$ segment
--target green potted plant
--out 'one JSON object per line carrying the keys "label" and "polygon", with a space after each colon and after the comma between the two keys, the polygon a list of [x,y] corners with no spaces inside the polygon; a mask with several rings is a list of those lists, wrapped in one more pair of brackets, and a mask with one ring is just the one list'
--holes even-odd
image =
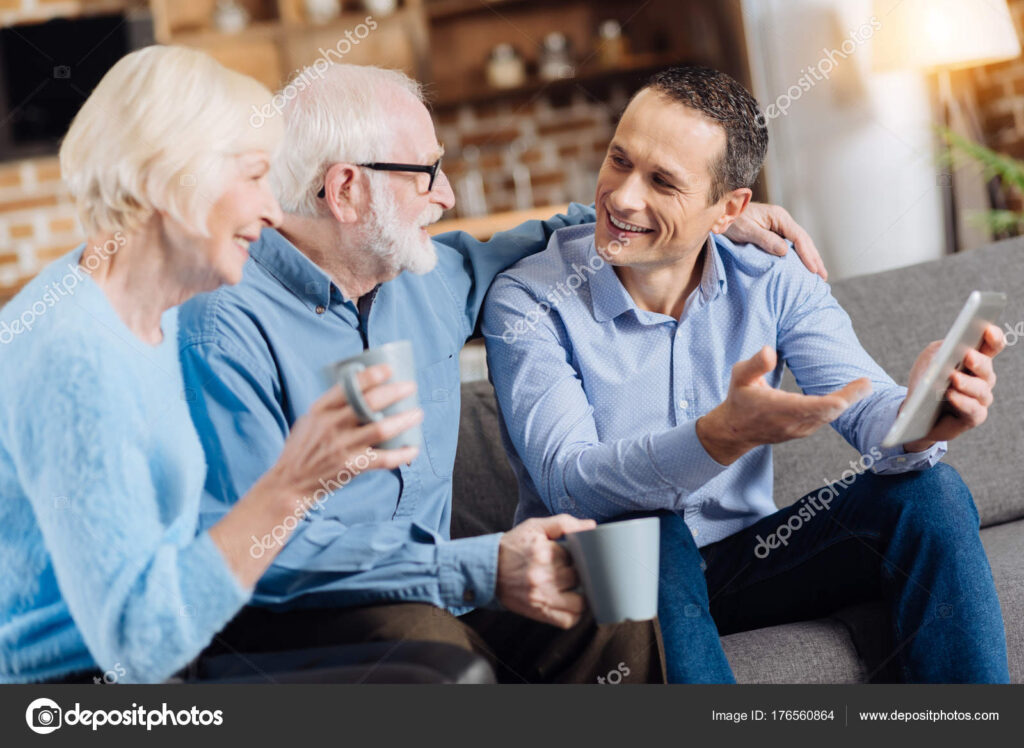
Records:
{"label": "green potted plant", "polygon": [[[947,163],[951,164],[956,160],[965,158],[975,163],[982,168],[986,179],[996,178],[1005,191],[1018,195],[1024,195],[1024,162],[973,141],[946,128],[940,128],[940,134],[950,147],[950,153]],[[995,237],[1016,236],[1024,232],[1024,210],[1002,209],[991,209],[982,211],[969,211],[968,218],[971,222],[988,230]]]}

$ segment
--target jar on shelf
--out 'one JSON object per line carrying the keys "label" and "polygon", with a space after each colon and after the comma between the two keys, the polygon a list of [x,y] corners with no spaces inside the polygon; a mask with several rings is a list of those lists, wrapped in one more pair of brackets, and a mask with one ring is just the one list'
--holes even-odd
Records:
{"label": "jar on shelf", "polygon": [[503,89],[519,87],[524,84],[526,79],[525,64],[521,55],[513,45],[506,43],[497,45],[492,51],[488,59],[486,70],[487,81],[490,86]]}
{"label": "jar on shelf", "polygon": [[363,0],[363,4],[367,12],[377,17],[385,17],[394,13],[397,8],[397,0]]}
{"label": "jar on shelf", "polygon": [[340,15],[341,9],[341,5],[340,0],[304,0],[305,11],[307,20],[312,24],[317,25],[324,25],[334,20]]}

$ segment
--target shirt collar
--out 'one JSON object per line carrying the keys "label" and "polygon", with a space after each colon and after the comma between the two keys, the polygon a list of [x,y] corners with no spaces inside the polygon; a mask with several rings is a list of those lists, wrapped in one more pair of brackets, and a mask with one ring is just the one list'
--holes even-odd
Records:
{"label": "shirt collar", "polygon": [[[700,286],[703,298],[707,302],[714,298],[719,291],[723,294],[727,293],[727,279],[724,266],[718,246],[713,234],[709,234],[705,247],[707,251],[705,257],[705,263]],[[707,258],[711,258],[711,262],[707,262]]]}
{"label": "shirt collar", "polygon": [[[604,262],[600,269],[594,273],[591,283],[592,292],[591,296],[593,313],[597,322],[606,322],[632,309],[639,319],[645,316],[622,285],[611,264]],[[701,279],[698,290],[705,303],[714,298],[719,292],[727,293],[726,275],[719,251],[713,235],[709,234],[704,247],[703,266]],[[596,251],[592,240],[590,251],[596,255]]]}
{"label": "shirt collar", "polygon": [[258,241],[250,245],[251,257],[314,312],[318,307],[325,309],[330,307],[332,282],[330,276],[299,250],[275,229],[264,228]]}

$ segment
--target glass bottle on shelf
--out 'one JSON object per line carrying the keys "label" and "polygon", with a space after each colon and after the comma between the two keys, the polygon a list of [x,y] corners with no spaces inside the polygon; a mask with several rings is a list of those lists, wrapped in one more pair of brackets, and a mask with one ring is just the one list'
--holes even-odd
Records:
{"label": "glass bottle on shelf", "polygon": [[512,175],[515,210],[526,210],[534,207],[534,200],[531,175],[529,168],[522,160],[522,156],[529,149],[529,143],[526,138],[519,138],[511,143],[505,154],[505,170]]}
{"label": "glass bottle on shelf", "polygon": [[465,175],[460,178],[455,186],[456,198],[460,217],[466,217],[485,216],[488,212],[483,178],[479,162],[480,152],[476,146],[467,146],[461,154],[469,167]]}
{"label": "glass bottle on shelf", "polygon": [[575,70],[572,62],[570,44],[568,38],[560,32],[551,32],[545,36],[541,44],[539,59],[539,75],[541,79],[548,81],[574,77]]}
{"label": "glass bottle on shelf", "polygon": [[218,0],[213,12],[212,18],[214,27],[222,33],[231,34],[240,32],[248,25],[250,18],[248,11],[235,0]]}
{"label": "glass bottle on shelf", "polygon": [[625,60],[628,51],[626,41],[623,35],[620,23],[614,19],[609,19],[600,24],[599,31],[599,59],[602,66],[607,67],[617,67]]}

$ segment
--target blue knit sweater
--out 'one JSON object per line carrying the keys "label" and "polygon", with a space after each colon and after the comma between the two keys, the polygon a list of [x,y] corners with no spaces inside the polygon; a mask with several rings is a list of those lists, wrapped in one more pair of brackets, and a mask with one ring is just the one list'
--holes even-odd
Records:
{"label": "blue knit sweater", "polygon": [[160,682],[188,664],[245,603],[252,591],[241,587],[207,533],[196,535],[198,506],[205,475],[205,460],[189,415],[177,348],[177,309],[169,310],[162,318],[163,343],[155,346],[142,342],[122,322],[99,287],[77,266],[81,247],[46,268],[0,311],[0,682],[24,682],[50,679],[97,667],[127,682]]}

